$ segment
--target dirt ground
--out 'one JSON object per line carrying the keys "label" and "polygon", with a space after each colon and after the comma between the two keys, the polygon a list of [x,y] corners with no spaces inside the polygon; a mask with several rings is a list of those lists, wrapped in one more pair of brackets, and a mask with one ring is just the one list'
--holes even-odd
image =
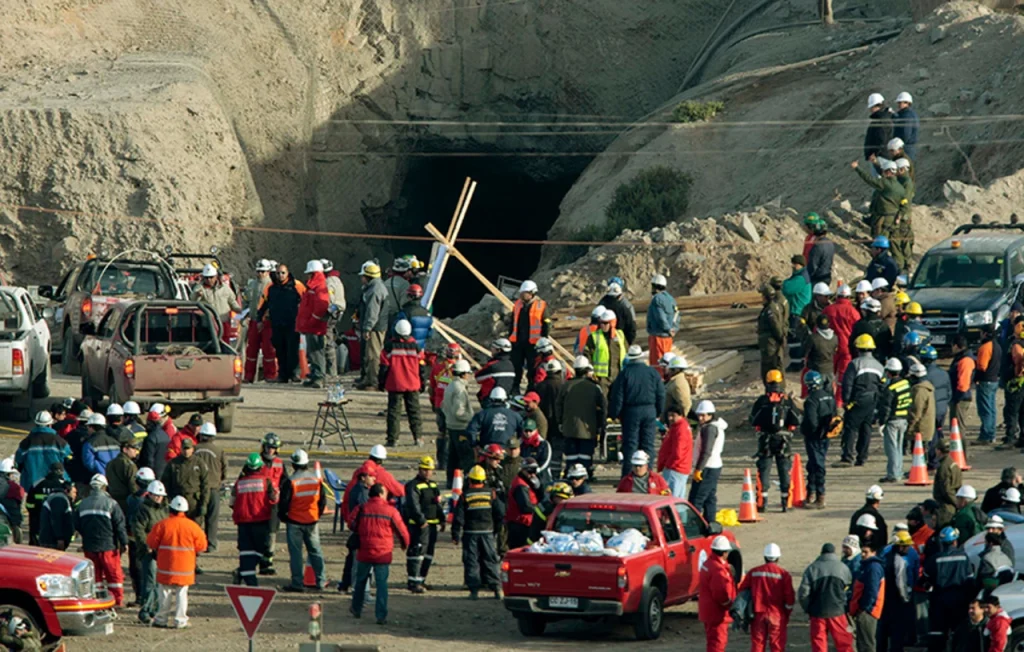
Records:
{"label": "dirt ground", "polygon": [[[620,649],[634,641],[630,625],[568,622],[551,625],[545,638],[523,639],[512,617],[493,599],[468,602],[462,583],[460,551],[442,534],[428,581],[435,589],[426,595],[414,596],[405,591],[404,553],[397,552],[391,572],[389,618],[387,626],[376,626],[368,605],[361,620],[355,620],[347,613],[351,599],[332,590],[321,595],[279,593],[258,635],[256,650],[294,650],[307,639],[308,605],[316,600],[323,601],[325,642],[377,646],[384,650],[500,650],[511,646],[533,650],[571,649],[583,644],[600,649]],[[224,591],[238,560],[227,503],[221,509],[220,550],[202,557],[203,574],[190,592],[190,628],[179,632],[142,627],[127,608],[109,637],[68,639],[70,651],[122,652],[163,649],[243,649],[245,639]],[[783,548],[782,565],[793,574],[795,583],[826,540],[838,544],[847,531],[849,515],[862,504],[864,490],[883,475],[884,460],[880,442],[875,442],[866,467],[828,471],[828,508],[822,511],[793,510],[783,515],[774,504],[763,522],[733,529],[745,554],[744,571],[758,563],[763,546],[773,540]],[[245,455],[258,449],[261,435],[270,429],[282,437],[285,453],[307,444],[321,391],[258,384],[247,387],[234,432],[219,439],[229,451],[230,475],[236,474]],[[719,507],[737,507],[744,467],[752,470],[753,433],[743,422],[755,391],[756,365],[748,363],[735,380],[717,385],[710,395],[731,425],[726,446],[725,468],[719,490]],[[384,441],[384,394],[352,391],[349,413],[361,452],[345,453],[335,441],[330,452],[312,455],[347,480],[370,446]],[[644,646],[650,649],[677,649],[681,645],[699,646],[704,639],[694,603],[669,609],[661,639]],[[997,482],[1000,468],[1017,461],[1017,454],[967,447],[974,468],[964,477],[980,491]],[[911,506],[930,495],[930,489],[888,484],[881,510],[891,524],[902,520]],[[433,448],[414,448],[406,428],[397,450],[392,451],[387,466],[401,482],[413,477],[415,460]],[[334,584],[340,575],[345,553],[344,534],[331,534],[330,516],[321,525],[329,580]],[[808,646],[807,618],[798,608],[790,628],[790,647],[797,649]],[[0,455],[11,455],[26,424],[3,422]],[[277,553],[279,576],[260,579],[263,586],[279,586],[287,582],[287,554],[282,533]],[[56,377],[53,396],[78,395],[78,378]],[[614,471],[610,467],[599,474],[598,491],[610,491]],[[733,632],[729,650],[748,649],[748,636]],[[968,439],[977,436],[977,417],[968,427]],[[798,388],[795,375],[789,376],[790,388]],[[427,420],[428,432],[433,431],[433,420]]]}

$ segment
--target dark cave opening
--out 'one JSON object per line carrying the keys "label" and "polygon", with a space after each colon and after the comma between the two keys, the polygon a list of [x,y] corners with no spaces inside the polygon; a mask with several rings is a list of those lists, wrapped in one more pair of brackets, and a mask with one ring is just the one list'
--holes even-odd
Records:
{"label": "dark cave opening", "polygon": [[[424,235],[423,225],[431,221],[442,233],[446,232],[466,176],[472,177],[478,184],[458,238],[475,238],[527,240],[543,240],[559,214],[559,204],[587,163],[583,161],[528,169],[518,157],[489,157],[446,155],[434,157],[416,157],[411,160],[401,192],[401,210],[393,232],[414,235]],[[489,281],[496,283],[500,275],[525,280],[536,269],[541,253],[541,246],[461,243],[457,247]],[[439,317],[453,317],[465,312],[488,292],[465,266],[451,258],[434,303],[434,314]],[[429,259],[430,243],[416,242],[396,245],[394,254],[414,253],[423,260]]]}

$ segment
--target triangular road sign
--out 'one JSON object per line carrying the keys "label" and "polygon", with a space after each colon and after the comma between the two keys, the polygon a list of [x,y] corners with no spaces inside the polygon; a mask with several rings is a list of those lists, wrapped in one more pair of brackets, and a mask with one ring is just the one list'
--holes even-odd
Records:
{"label": "triangular road sign", "polygon": [[244,586],[226,585],[225,590],[231,602],[235,612],[248,638],[252,641],[277,593],[276,589]]}

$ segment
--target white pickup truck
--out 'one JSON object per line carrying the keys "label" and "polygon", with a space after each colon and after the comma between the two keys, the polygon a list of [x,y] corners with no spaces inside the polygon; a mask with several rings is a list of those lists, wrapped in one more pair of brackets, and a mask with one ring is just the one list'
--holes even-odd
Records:
{"label": "white pickup truck", "polygon": [[0,402],[10,403],[14,411],[13,419],[26,422],[30,419],[33,399],[49,396],[51,337],[49,329],[42,315],[38,312],[28,291],[23,288],[10,286],[0,286]]}

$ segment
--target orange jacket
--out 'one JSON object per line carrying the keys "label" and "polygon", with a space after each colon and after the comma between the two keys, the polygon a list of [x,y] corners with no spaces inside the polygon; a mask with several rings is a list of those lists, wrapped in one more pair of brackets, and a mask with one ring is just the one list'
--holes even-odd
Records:
{"label": "orange jacket", "polygon": [[[528,340],[529,344],[534,344],[543,336],[544,324],[547,305],[543,299],[538,298],[534,298],[528,306],[529,327]],[[524,304],[521,299],[517,299],[514,305],[513,310],[512,332],[508,339],[513,343],[517,342],[520,317]]]}
{"label": "orange jacket", "polygon": [[157,582],[162,585],[189,586],[195,583],[196,556],[207,549],[208,542],[203,530],[183,513],[176,513],[156,524],[147,537],[147,546],[157,554]]}

